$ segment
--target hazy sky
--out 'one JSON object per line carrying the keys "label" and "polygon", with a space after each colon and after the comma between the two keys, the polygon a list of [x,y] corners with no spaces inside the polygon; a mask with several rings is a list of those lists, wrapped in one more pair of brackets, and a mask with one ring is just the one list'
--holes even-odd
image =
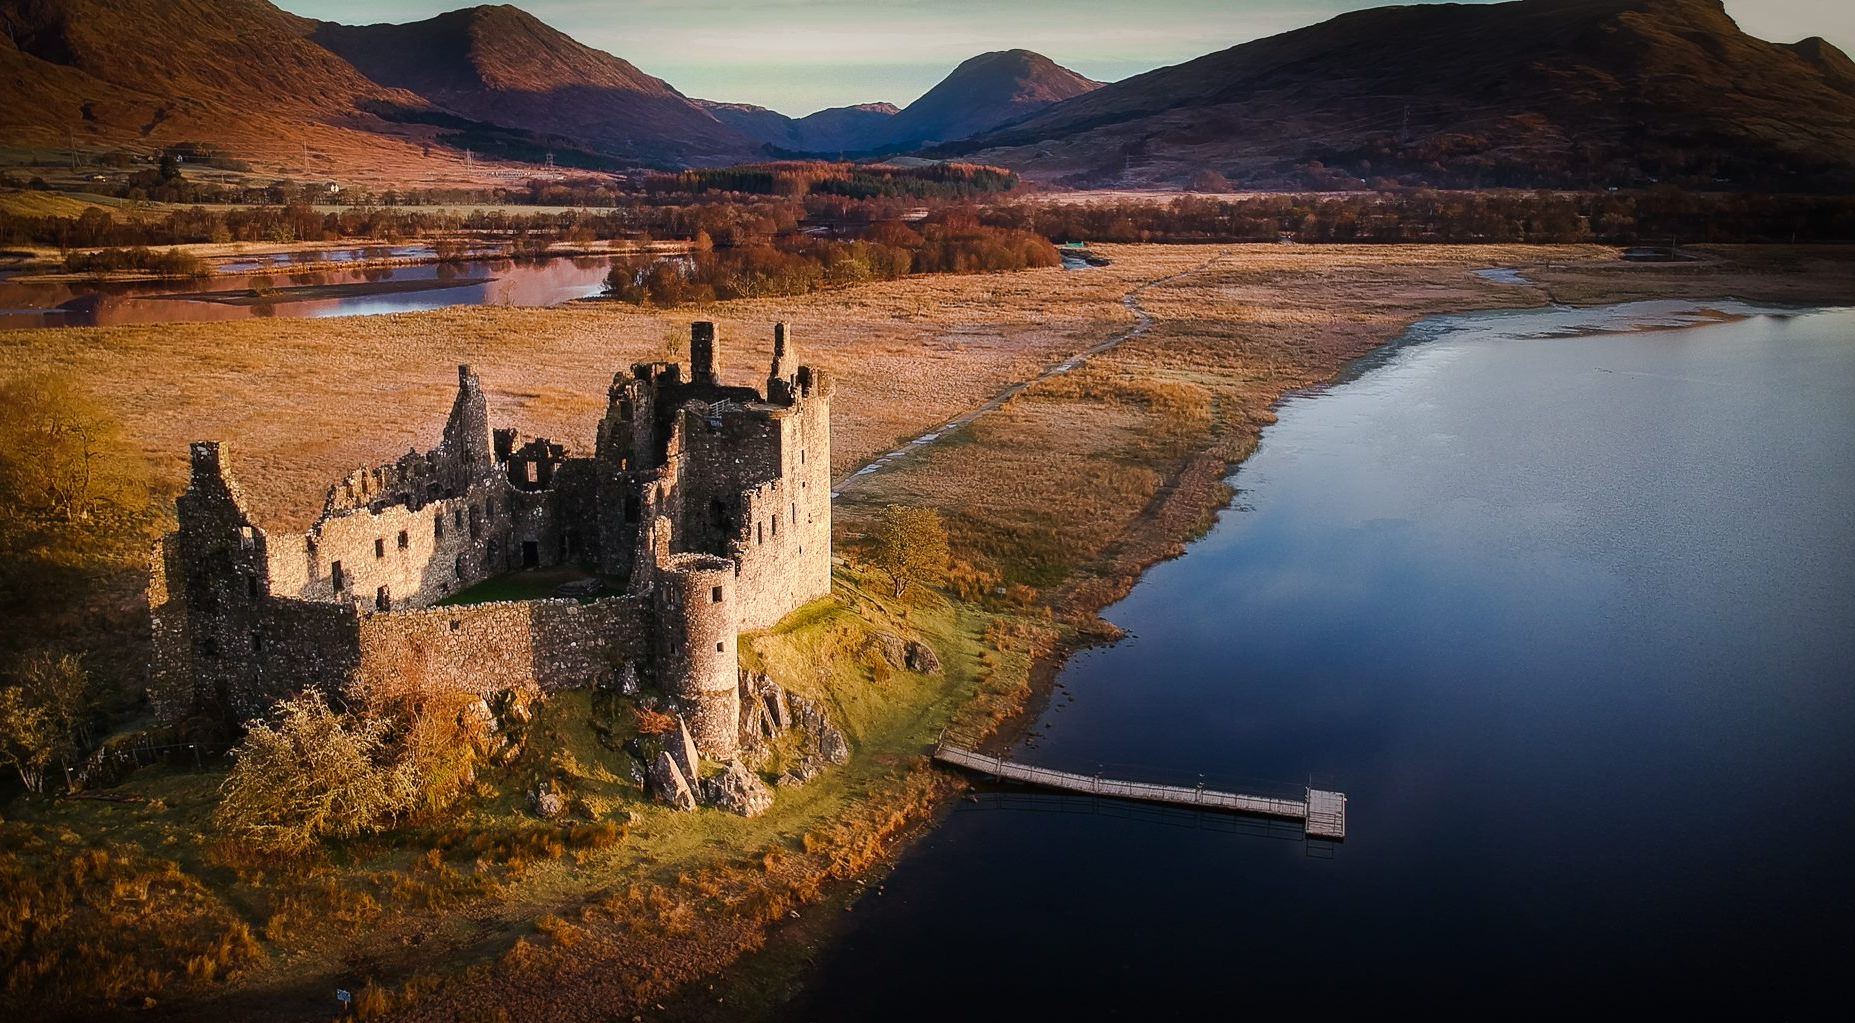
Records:
{"label": "hazy sky", "polygon": [[[798,116],[826,106],[885,100],[904,106],[966,58],[985,51],[1020,47],[1035,50],[1091,78],[1110,81],[1378,3],[1366,0],[850,0],[523,0],[516,5],[588,45],[615,53],[693,97],[756,103]],[[1855,3],[1850,0],[1727,0],[1726,8],[1747,32],[1780,43],[1818,34],[1846,50],[1855,50]],[[465,0],[272,0],[295,14],[352,24],[414,21],[470,4]]]}

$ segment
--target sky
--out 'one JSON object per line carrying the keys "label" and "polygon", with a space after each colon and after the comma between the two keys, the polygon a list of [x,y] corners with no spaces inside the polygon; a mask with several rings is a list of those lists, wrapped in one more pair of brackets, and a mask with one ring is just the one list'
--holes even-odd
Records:
{"label": "sky", "polygon": [[[1026,47],[1096,80],[1111,81],[1322,20],[1345,11],[1383,5],[1383,0],[886,0],[521,0],[516,5],[585,44],[616,54],[692,97],[759,104],[797,117],[824,107],[885,100],[905,106],[968,57],[991,50]],[[1850,0],[1726,0],[1727,10],[1750,35],[1784,43],[1819,34],[1846,51],[1855,51],[1855,3]],[[468,0],[272,0],[294,14],[351,24],[415,21],[469,4]]]}

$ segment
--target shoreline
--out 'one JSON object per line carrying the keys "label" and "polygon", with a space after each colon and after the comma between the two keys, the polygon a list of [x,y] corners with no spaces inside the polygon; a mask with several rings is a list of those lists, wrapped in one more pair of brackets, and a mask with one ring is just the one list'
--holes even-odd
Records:
{"label": "shoreline", "polygon": [[[1290,254],[1242,248],[1204,279],[1147,292],[1152,331],[1065,374],[1043,371],[1129,328],[1120,295],[1204,262],[1181,247],[1122,248],[1126,270],[1092,289],[1093,315],[1061,332],[1073,348],[1038,347],[1042,357],[961,396],[968,411],[1013,388],[1011,398],[941,443],[919,446],[842,503],[837,540],[845,545],[884,500],[943,501],[1023,471],[1012,446],[1057,466],[1051,475],[1017,479],[1018,505],[1063,503],[1094,475],[1074,473],[1077,464],[1151,467],[1153,480],[1091,535],[1086,508],[1069,510],[1053,538],[1063,545],[1064,575],[1037,584],[1051,618],[993,612],[933,594],[902,603],[881,599],[860,576],[839,590],[849,617],[882,611],[912,630],[928,615],[963,615],[969,649],[1009,661],[998,682],[939,687],[932,703],[896,704],[929,725],[906,736],[925,741],[951,715],[985,716],[998,743],[1020,735],[1048,703],[1070,655],[1119,634],[1099,613],[1137,586],[1149,567],[1181,554],[1230,505],[1229,477],[1253,451],[1279,403],[1299,392],[1332,384],[1429,317],[1545,308],[1544,288],[1483,288],[1462,280],[1479,263],[1476,253],[1411,251],[1400,264],[1363,250]],[[801,802],[790,820],[720,853],[683,842],[593,886],[550,868],[544,884],[470,903],[446,930],[480,928],[450,955],[379,949],[380,939],[330,930],[312,957],[327,969],[311,977],[284,960],[219,989],[176,990],[154,1015],[173,1019],[211,1007],[314,1019],[328,979],[389,985],[396,1017],[444,1019],[446,1012],[509,991],[569,1014],[598,1007],[656,1018],[700,1018],[715,1011],[714,998],[776,1016],[856,903],[955,807],[967,784],[894,741],[899,733],[886,724],[886,737],[862,749],[823,813]],[[977,322],[998,323],[1000,290],[1027,305],[1030,324],[1071,301],[1082,280],[990,277],[916,282],[879,289],[895,351],[931,344],[921,366],[938,368]],[[1147,391],[1113,387],[1118,374],[1135,382],[1193,374],[1218,413],[1156,443],[1126,441],[1166,409],[1149,407]],[[1570,253],[1569,277],[1594,276],[1605,289],[1587,288],[1575,304],[1591,307],[1669,294],[1634,295],[1602,251]],[[1769,299],[1828,304],[1800,292],[1855,294],[1839,264],[1832,274],[1767,276]],[[876,292],[852,290],[832,296],[742,303],[737,319],[869,303]],[[927,326],[945,332],[939,342],[924,342],[906,291],[960,295],[966,314]],[[516,323],[565,329],[567,313],[491,313],[459,354],[473,355]],[[1061,622],[1063,635],[1055,644],[971,628],[995,620]],[[629,847],[661,852],[679,829],[646,810]],[[649,314],[628,311],[571,320],[575,333],[603,334],[608,324],[656,323]],[[1038,519],[1008,514],[995,527],[1029,545],[1048,542]],[[164,360],[170,350],[166,332],[120,329],[109,336],[129,351],[158,343]],[[1046,455],[1025,422],[1053,425],[1080,443]],[[282,324],[230,327],[212,337],[263,335],[326,337]],[[664,932],[656,907],[696,907],[691,930]],[[365,967],[323,957],[328,940],[371,949]],[[94,348],[21,334],[14,340],[77,359]],[[574,920],[560,935],[533,924],[537,912]],[[370,344],[377,326],[343,323],[340,335]],[[865,440],[850,450],[866,464],[891,449]],[[463,319],[455,313],[410,321],[447,331]],[[1713,294],[1745,290],[1710,279],[1700,282]],[[384,919],[387,942],[401,928]]]}
{"label": "shoreline", "polygon": [[[1030,689],[1020,706],[985,735],[979,748],[995,752],[1022,740],[1058,692],[1058,679],[1074,654],[1120,641],[1125,632],[1099,614],[1130,594],[1150,569],[1188,553],[1190,545],[1211,533],[1238,493],[1230,481],[1260,445],[1260,430],[1254,440],[1232,458],[1207,450],[1189,460],[1137,520],[1139,527],[1120,541],[1142,552],[1117,564],[1116,571],[1063,589],[1049,604],[1065,605],[1074,632],[1032,663]],[[646,1020],[695,1021],[711,1006],[705,996],[715,992],[732,1004],[741,1001],[740,980],[727,977],[748,958],[781,956],[775,944],[785,937],[805,942],[805,956],[798,973],[781,978],[790,995],[801,992],[817,963],[810,952],[824,952],[845,933],[847,922],[835,916],[823,925],[778,927],[768,931],[766,947],[693,982],[713,981],[705,992],[681,991]],[[1272,412],[1285,402],[1357,379],[1403,348],[1435,339],[1411,333],[1428,320],[1491,314],[1541,312],[1559,304],[1545,303],[1431,314],[1414,320],[1364,353],[1342,362],[1327,378],[1311,386],[1284,390],[1269,404]],[[939,827],[973,787],[969,780],[956,776],[955,787],[896,840],[892,856],[872,865],[866,873],[821,897],[814,907],[854,912],[854,900],[868,894],[874,884],[898,867],[917,842]],[[1799,312],[1855,306],[1855,302],[1825,300],[1783,305]],[[1583,302],[1568,308],[1589,310],[1628,305],[1638,300]],[[1706,312],[1706,302],[1742,302],[1736,298],[1676,300]],[[784,1018],[777,1003],[765,1015],[745,1017],[760,1020]],[[1184,533],[1167,527],[1167,521],[1191,523]],[[1644,326],[1617,334],[1673,329]],[[1732,322],[1742,317],[1708,318],[1705,322]],[[946,772],[930,762],[923,770]]]}

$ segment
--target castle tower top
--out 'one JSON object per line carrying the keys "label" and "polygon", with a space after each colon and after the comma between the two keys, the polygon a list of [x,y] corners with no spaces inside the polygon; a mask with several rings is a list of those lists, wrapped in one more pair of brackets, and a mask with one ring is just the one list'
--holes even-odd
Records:
{"label": "castle tower top", "polygon": [[696,321],[691,324],[690,349],[692,380],[695,384],[719,385],[720,354],[719,337],[714,323],[710,321]]}
{"label": "castle tower top", "polygon": [[796,383],[799,369],[795,343],[791,339],[786,322],[778,322],[774,326],[772,359],[767,382],[766,394],[769,401],[780,404],[790,404],[795,401],[798,391]]}
{"label": "castle tower top", "polygon": [[458,392],[443,432],[442,449],[465,465],[488,465],[492,462],[493,444],[486,402],[479,380],[467,363],[458,366],[459,384]]}

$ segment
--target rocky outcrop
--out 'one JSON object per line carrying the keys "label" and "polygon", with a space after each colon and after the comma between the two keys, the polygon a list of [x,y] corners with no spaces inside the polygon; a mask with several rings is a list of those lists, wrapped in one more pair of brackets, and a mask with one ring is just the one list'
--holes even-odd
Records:
{"label": "rocky outcrop", "polygon": [[905,663],[908,670],[921,674],[935,674],[941,671],[942,665],[935,651],[927,645],[918,641],[912,641],[907,644]]}
{"label": "rocky outcrop", "polygon": [[530,794],[529,805],[534,815],[545,820],[552,820],[561,816],[566,810],[565,800],[557,793],[551,784],[543,783]]}
{"label": "rocky outcrop", "polygon": [[693,783],[700,776],[700,760],[698,751],[685,720],[680,715],[677,719],[677,734],[671,742],[671,751],[685,779]]}
{"label": "rocky outcrop", "polygon": [[707,802],[722,809],[748,817],[758,816],[770,808],[773,802],[773,793],[757,774],[750,770],[738,759],[730,763],[726,770],[703,783],[703,791]]}
{"label": "rocky outcrop", "polygon": [[684,775],[669,752],[663,750],[653,764],[649,776],[650,787],[654,797],[678,810],[695,810],[698,804],[694,793]]}

